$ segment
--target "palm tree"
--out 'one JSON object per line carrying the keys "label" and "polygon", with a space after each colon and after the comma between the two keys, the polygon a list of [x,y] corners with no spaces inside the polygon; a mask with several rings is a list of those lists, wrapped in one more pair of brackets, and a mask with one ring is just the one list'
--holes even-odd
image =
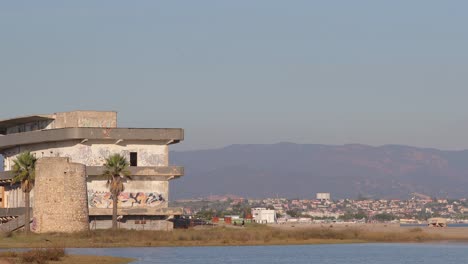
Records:
{"label": "palm tree", "polygon": [[112,195],[113,202],[112,229],[115,230],[117,229],[117,213],[118,197],[120,193],[124,191],[124,183],[127,179],[131,179],[130,175],[130,171],[128,170],[129,164],[125,157],[119,154],[114,154],[106,158],[105,166],[105,170],[103,174],[107,179],[107,185]]}
{"label": "palm tree", "polygon": [[15,160],[13,160],[14,163],[12,171],[13,171],[12,185],[16,183],[21,183],[21,188],[25,195],[25,224],[24,222],[25,233],[28,234],[30,230],[30,224],[29,226],[30,218],[30,193],[34,186],[35,174],[35,164],[37,160],[35,156],[32,155],[30,151],[25,151],[18,155]]}

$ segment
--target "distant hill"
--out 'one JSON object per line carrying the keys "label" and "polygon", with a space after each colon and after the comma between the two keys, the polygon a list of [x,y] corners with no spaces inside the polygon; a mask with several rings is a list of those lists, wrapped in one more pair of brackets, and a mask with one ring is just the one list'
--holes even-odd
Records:
{"label": "distant hill", "polygon": [[171,151],[170,156],[171,164],[185,166],[185,176],[170,182],[170,199],[204,197],[215,195],[233,194],[249,198],[275,197],[300,198],[313,198],[317,192],[330,192],[333,198],[355,198],[361,196],[372,198],[409,198],[413,192],[439,197],[457,198],[468,197],[468,150],[460,151],[445,151],[394,145],[375,147],[363,145],[345,145],[341,146],[283,143],[267,145],[232,145],[221,149],[189,151]]}
{"label": "distant hill", "polygon": [[314,197],[316,192],[330,192],[333,198],[355,198],[360,195],[371,198],[408,198],[414,192],[432,196],[453,198],[468,197],[468,151],[443,151],[435,149],[425,149],[406,146],[390,145],[375,147],[363,145],[348,145],[338,146],[284,143],[268,145],[233,145],[218,149],[179,152],[175,151],[170,154],[171,164],[175,164],[185,166],[186,176],[171,182],[171,199],[198,197],[203,197],[213,194],[233,194],[253,198],[271,197],[304,198]]}

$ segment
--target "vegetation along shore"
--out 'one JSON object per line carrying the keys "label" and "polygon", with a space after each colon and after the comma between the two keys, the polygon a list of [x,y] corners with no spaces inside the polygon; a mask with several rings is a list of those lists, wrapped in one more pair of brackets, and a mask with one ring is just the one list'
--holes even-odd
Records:
{"label": "vegetation along shore", "polygon": [[130,258],[121,258],[105,256],[72,255],[67,255],[64,248],[36,248],[24,252],[8,251],[0,252],[0,264],[19,264],[26,263],[45,264],[51,262],[57,264],[82,264],[89,263],[112,264],[125,264],[135,260]]}
{"label": "vegetation along shore", "polygon": [[252,224],[244,227],[209,227],[185,229],[176,229],[172,232],[158,231],[113,230],[100,230],[68,234],[57,233],[39,234],[31,234],[27,236],[22,233],[14,233],[6,234],[0,241],[0,248],[49,248],[58,247],[62,248],[83,247],[93,248],[98,247],[135,247],[180,246],[210,246],[233,245],[270,245],[303,244],[346,243],[387,242],[420,242],[446,240],[457,241],[468,241],[468,228],[399,227],[398,225],[381,225],[366,224],[345,226],[341,225],[306,225],[302,226],[284,225],[272,225],[272,226]]}

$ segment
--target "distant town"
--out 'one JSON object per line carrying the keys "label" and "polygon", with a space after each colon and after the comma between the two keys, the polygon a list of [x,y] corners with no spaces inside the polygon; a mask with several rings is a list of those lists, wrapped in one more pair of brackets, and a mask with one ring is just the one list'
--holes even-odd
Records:
{"label": "distant town", "polygon": [[255,220],[254,209],[262,208],[267,211],[274,211],[275,215],[274,220],[268,220],[269,223],[299,222],[308,223],[349,222],[364,222],[368,223],[381,222],[408,224],[423,223],[430,218],[439,217],[446,218],[451,223],[468,223],[468,199],[439,199],[415,193],[410,200],[388,199],[344,199],[332,200],[330,193],[317,193],[315,199],[292,199],[280,198],[248,199],[231,195],[221,196],[212,196],[205,198],[172,201],[173,206],[183,207],[185,216],[197,219],[212,220],[226,217],[234,219],[251,219]]}

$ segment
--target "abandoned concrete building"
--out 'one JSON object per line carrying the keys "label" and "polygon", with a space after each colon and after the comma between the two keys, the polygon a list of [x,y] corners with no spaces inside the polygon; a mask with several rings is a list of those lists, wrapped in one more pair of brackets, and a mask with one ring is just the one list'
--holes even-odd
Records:
{"label": "abandoned concrete building", "polygon": [[[24,212],[24,195],[21,190],[19,184],[11,185],[13,161],[17,155],[24,151],[29,151],[39,159],[48,157],[48,163],[54,162],[52,158],[58,158],[61,168],[74,168],[81,164],[85,167],[86,191],[80,187],[86,194],[90,229],[111,228],[112,208],[112,199],[105,180],[101,176],[104,170],[105,158],[116,153],[124,155],[130,163],[131,180],[125,183],[125,190],[118,198],[119,228],[139,229],[170,230],[174,227],[170,220],[182,213],[182,208],[168,208],[169,188],[169,180],[182,176],[184,172],[183,167],[169,165],[169,145],[177,143],[184,139],[184,129],[148,128],[117,128],[117,112],[75,111],[43,115],[35,115],[4,120],[0,121],[0,153],[4,158],[3,169],[0,173],[0,207],[4,208],[0,216],[1,222],[5,224],[8,220],[20,217],[22,207]],[[33,212],[43,205],[34,199],[34,193],[45,192],[48,197],[41,196],[40,201],[51,201],[60,208],[66,208],[75,198],[67,198],[67,191],[59,193],[50,192],[55,182],[65,182],[62,180],[49,180],[47,184],[40,184],[31,192],[31,203]],[[63,177],[80,177],[80,170]],[[36,213],[31,224],[34,231]],[[47,173],[42,172],[37,177]],[[76,190],[71,185],[70,190]],[[37,188],[49,188],[42,190]]]}

